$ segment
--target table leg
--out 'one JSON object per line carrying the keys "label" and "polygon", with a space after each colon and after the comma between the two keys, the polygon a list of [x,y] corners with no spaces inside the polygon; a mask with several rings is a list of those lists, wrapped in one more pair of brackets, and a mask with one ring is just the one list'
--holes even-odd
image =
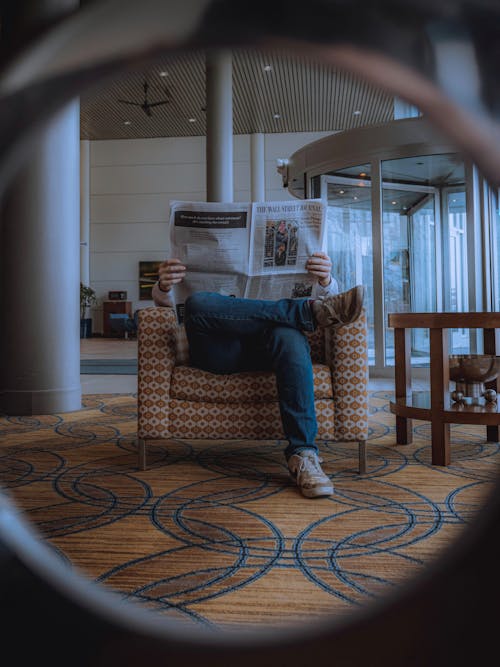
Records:
{"label": "table leg", "polygon": [[[411,393],[411,365],[410,361],[411,341],[411,329],[395,328],[394,333],[395,357],[395,399],[401,399],[408,400]],[[400,416],[396,416],[396,440],[397,444],[412,444],[413,435],[412,420],[408,418]]]}
{"label": "table leg", "polygon": [[443,411],[449,404],[449,382],[448,329],[438,329],[430,328],[430,371],[431,393],[431,427],[432,449],[432,465],[448,466],[450,462],[450,424],[443,422]]}
{"label": "table leg", "polygon": [[441,466],[447,466],[451,463],[450,448],[450,423],[444,423],[440,420],[434,420],[431,422],[432,442],[432,465]]}
{"label": "table leg", "polygon": [[397,444],[402,445],[411,444],[413,440],[413,429],[412,420],[408,418],[397,415],[396,418],[396,440]]}
{"label": "table leg", "polygon": [[[499,340],[500,334],[500,330],[492,329],[484,329],[483,331],[484,353],[497,355],[500,350],[500,344]],[[487,442],[499,442],[500,438],[499,429],[499,425],[486,426],[487,434]],[[485,387],[493,389],[500,395],[500,378],[497,377],[496,379],[485,384]]]}

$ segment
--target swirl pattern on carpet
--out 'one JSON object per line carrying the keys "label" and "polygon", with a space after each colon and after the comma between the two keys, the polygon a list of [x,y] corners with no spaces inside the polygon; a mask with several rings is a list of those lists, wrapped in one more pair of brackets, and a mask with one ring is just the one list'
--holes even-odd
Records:
{"label": "swirl pattern on carpet", "polygon": [[136,397],[130,394],[85,395],[81,412],[33,417],[0,417],[0,484],[58,556],[91,579],[117,592],[126,600],[188,623],[215,629],[287,625],[351,612],[390,592],[424,568],[453,543],[481,509],[497,475],[500,459],[498,443],[486,442],[485,427],[452,426],[452,464],[445,468],[430,465],[430,425],[417,422],[412,445],[396,446],[393,415],[388,411],[390,392],[371,392],[367,476],[357,474],[357,443],[321,443],[322,465],[335,484],[334,496],[310,501],[302,497],[287,474],[282,441],[164,441],[149,445],[149,470],[138,471],[135,439],[136,423]]}

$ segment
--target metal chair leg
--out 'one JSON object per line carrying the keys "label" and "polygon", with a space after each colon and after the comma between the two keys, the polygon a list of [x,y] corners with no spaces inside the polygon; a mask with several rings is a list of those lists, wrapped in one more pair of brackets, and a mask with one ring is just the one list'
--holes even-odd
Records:
{"label": "metal chair leg", "polygon": [[137,440],[138,464],[138,468],[141,470],[146,470],[146,440],[139,438]]}
{"label": "metal chair leg", "polygon": [[359,474],[366,474],[367,470],[367,453],[366,442],[367,441],[363,440],[358,442],[358,447],[359,469]]}

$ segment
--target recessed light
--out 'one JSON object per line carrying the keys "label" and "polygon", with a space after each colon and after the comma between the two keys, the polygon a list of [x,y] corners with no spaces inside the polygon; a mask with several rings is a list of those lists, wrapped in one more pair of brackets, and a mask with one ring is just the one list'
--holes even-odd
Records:
{"label": "recessed light", "polygon": [[392,205],[396,205],[397,203],[397,201],[392,201],[391,203]]}
{"label": "recessed light", "polygon": [[190,123],[192,123],[196,122],[197,119],[193,117],[188,119]]}
{"label": "recessed light", "polygon": [[270,65],[265,65],[263,68],[264,71],[268,72],[272,71],[272,66]]}
{"label": "recessed light", "polygon": [[358,197],[356,196],[353,197],[354,200],[358,200]]}
{"label": "recessed light", "polygon": [[343,194],[346,192],[343,190],[339,190],[339,194]]}
{"label": "recessed light", "polygon": [[279,115],[281,114],[276,113],[273,116],[273,118],[277,120],[278,118],[279,120],[281,116]]}
{"label": "recessed light", "polygon": [[361,115],[361,111],[359,110],[354,110],[353,113],[353,115],[357,116]]}
{"label": "recessed light", "polygon": [[160,77],[168,77],[169,75],[170,74],[166,71],[161,71],[159,74]]}
{"label": "recessed light", "polygon": [[131,121],[129,120],[125,120],[124,123],[126,125],[131,125]]}

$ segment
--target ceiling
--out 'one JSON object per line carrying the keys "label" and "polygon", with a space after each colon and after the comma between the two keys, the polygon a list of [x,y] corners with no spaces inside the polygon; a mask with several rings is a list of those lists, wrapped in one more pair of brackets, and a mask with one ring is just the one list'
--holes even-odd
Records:
{"label": "ceiling", "polygon": [[[233,134],[335,131],[388,122],[394,118],[393,97],[349,74],[312,59],[295,57],[278,51],[236,50],[233,54]],[[128,71],[121,76],[81,94],[81,138],[91,140],[199,136],[206,135],[205,108],[205,56],[203,51],[164,56],[146,70]],[[144,97],[143,83],[148,82],[148,101],[153,102],[168,99],[169,103],[152,108],[150,117],[138,106],[120,103],[119,99],[142,102]]]}

